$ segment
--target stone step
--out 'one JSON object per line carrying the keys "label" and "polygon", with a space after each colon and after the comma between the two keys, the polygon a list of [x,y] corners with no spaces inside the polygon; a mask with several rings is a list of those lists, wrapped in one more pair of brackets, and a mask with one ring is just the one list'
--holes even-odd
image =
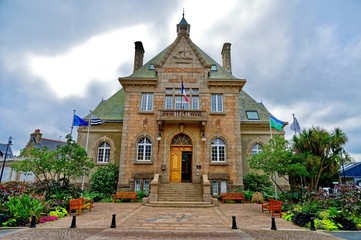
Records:
{"label": "stone step", "polygon": [[205,202],[176,202],[162,201],[158,201],[156,202],[150,202],[146,204],[145,205],[145,206],[158,207],[171,207],[188,208],[203,208],[214,207],[214,204],[209,203]]}
{"label": "stone step", "polygon": [[171,183],[169,184],[160,184],[158,188],[158,201],[161,202],[169,202],[170,205],[174,205],[175,202],[184,202],[188,203],[193,202],[199,202],[203,205],[203,190],[201,184],[185,183]]}

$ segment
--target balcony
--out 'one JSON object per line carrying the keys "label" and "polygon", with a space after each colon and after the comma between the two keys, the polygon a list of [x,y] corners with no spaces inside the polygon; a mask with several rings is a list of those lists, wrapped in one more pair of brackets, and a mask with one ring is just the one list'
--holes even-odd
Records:
{"label": "balcony", "polygon": [[158,116],[157,119],[158,121],[171,122],[206,122],[207,120],[206,111],[202,110],[159,110]]}

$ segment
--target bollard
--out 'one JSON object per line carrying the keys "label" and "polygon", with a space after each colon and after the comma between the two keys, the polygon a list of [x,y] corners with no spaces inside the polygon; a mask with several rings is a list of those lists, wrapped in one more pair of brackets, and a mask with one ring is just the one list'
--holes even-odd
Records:
{"label": "bollard", "polygon": [[234,216],[232,216],[232,229],[238,229],[236,222],[236,217]]}
{"label": "bollard", "polygon": [[271,228],[271,230],[277,230],[276,223],[275,222],[275,218],[273,215],[271,219],[272,219]]}
{"label": "bollard", "polygon": [[116,214],[113,214],[112,217],[111,225],[110,228],[116,228]]}
{"label": "bollard", "polygon": [[36,226],[36,216],[32,216],[30,226],[30,228],[35,228]]}
{"label": "bollard", "polygon": [[70,228],[76,228],[76,215],[73,215],[73,216]]}
{"label": "bollard", "polygon": [[316,231],[316,229],[314,223],[314,217],[311,217],[310,220],[310,230],[312,231]]}

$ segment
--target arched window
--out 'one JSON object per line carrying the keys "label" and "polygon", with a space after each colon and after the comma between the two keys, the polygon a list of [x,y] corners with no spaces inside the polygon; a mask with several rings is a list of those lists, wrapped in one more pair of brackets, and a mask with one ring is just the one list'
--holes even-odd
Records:
{"label": "arched window", "polygon": [[262,145],[258,143],[256,143],[252,145],[252,155],[254,155],[262,152],[262,148],[261,150]]}
{"label": "arched window", "polygon": [[175,136],[172,140],[171,145],[192,145],[192,142],[188,135],[183,134],[179,134]]}
{"label": "arched window", "polygon": [[152,143],[149,138],[145,137],[143,137],[138,141],[138,145],[137,160],[140,161],[150,161],[151,159],[151,155]]}
{"label": "arched window", "polygon": [[109,162],[110,158],[110,145],[109,143],[104,141],[98,144],[98,155],[97,162],[100,163],[105,163]]}
{"label": "arched window", "polygon": [[219,138],[215,138],[211,143],[212,158],[212,162],[225,162],[225,145],[224,140],[223,140]]}

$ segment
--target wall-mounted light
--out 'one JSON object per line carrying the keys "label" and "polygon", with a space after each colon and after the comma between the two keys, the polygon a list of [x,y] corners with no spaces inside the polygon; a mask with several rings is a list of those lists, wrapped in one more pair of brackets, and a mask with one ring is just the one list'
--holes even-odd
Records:
{"label": "wall-mounted light", "polygon": [[161,165],[161,170],[164,171],[166,170],[166,165],[164,164]]}
{"label": "wall-mounted light", "polygon": [[160,130],[158,133],[157,140],[160,141],[162,136],[162,132]]}
{"label": "wall-mounted light", "polygon": [[202,141],[206,141],[205,131],[201,131],[201,137]]}

